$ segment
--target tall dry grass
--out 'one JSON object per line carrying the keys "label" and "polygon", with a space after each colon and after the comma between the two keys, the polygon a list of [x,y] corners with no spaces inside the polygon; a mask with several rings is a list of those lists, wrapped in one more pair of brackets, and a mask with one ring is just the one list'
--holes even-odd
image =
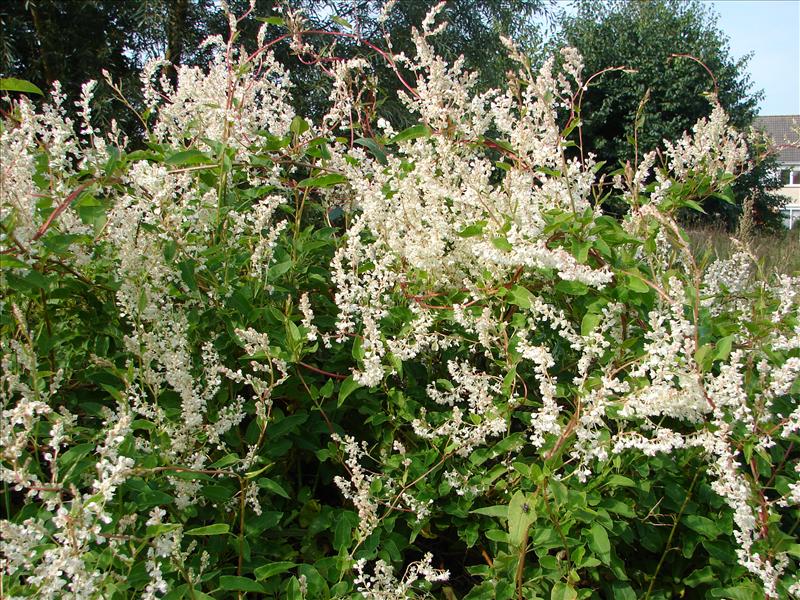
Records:
{"label": "tall dry grass", "polygon": [[737,249],[732,237],[739,239],[748,244],[750,249],[759,259],[763,276],[767,277],[773,274],[800,274],[800,231],[785,231],[774,233],[762,233],[757,230],[739,231],[733,236],[722,227],[689,228],[688,234],[696,257],[709,260],[728,259]]}
{"label": "tall dry grass", "polygon": [[800,274],[800,230],[773,232],[763,232],[756,227],[753,219],[754,200],[751,196],[745,198],[737,231],[732,235],[722,227],[688,228],[688,233],[695,256],[702,260],[728,259],[737,249],[737,241],[743,243],[759,260],[759,276],[769,277],[775,274]]}

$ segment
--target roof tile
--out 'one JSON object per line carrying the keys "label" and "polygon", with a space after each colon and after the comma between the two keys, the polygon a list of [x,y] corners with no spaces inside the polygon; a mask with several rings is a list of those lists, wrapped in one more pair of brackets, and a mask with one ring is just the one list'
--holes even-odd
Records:
{"label": "roof tile", "polygon": [[760,116],[755,119],[754,126],[768,134],[771,137],[778,148],[778,159],[780,163],[800,164],[800,147],[797,142],[800,138],[800,115],[777,115],[773,116]]}

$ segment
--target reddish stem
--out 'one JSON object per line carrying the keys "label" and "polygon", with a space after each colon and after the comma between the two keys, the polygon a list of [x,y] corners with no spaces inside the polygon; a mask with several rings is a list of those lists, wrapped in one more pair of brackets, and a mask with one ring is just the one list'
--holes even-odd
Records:
{"label": "reddish stem", "polygon": [[346,375],[335,373],[323,370],[312,365],[302,362],[298,362],[299,365],[313,372],[333,378],[339,380],[343,380],[348,379]]}
{"label": "reddish stem", "polygon": [[377,53],[391,66],[395,74],[400,82],[412,96],[419,97],[419,95],[416,91],[403,77],[400,73],[392,57],[386,52],[374,44],[354,33],[350,33],[325,30],[304,30],[295,34],[290,32],[282,35],[272,40],[257,50],[247,58],[251,60],[277,43],[288,38],[296,36],[300,38],[304,35],[322,35],[352,39],[363,44]]}
{"label": "reddish stem", "polygon": [[96,179],[92,179],[80,185],[72,192],[65,199],[49,216],[42,226],[37,231],[35,235],[33,236],[32,241],[38,240],[49,228],[52,223],[72,202],[78,198],[83,191],[91,185],[96,182]]}

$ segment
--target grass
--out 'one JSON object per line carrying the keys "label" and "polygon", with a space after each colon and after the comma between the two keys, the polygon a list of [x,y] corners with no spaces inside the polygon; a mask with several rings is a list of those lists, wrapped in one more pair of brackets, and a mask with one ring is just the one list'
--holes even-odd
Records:
{"label": "grass", "polygon": [[[748,234],[739,237],[748,238],[750,249],[760,262],[765,276],[776,274],[789,274],[800,275],[800,231],[785,231],[774,233],[762,233],[757,230],[753,230]],[[695,256],[704,257],[710,254],[711,259],[727,259],[737,250],[731,239],[731,235],[722,228],[706,227],[689,229],[688,233]]]}

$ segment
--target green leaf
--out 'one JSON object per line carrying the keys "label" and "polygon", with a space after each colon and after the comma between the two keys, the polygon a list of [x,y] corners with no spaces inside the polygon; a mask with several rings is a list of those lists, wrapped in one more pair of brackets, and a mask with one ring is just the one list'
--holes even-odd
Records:
{"label": "green leaf", "polygon": [[365,147],[371,151],[380,164],[385,165],[388,163],[385,152],[375,139],[368,138],[359,138],[353,141],[354,143]]}
{"label": "green leaf", "polygon": [[607,243],[614,244],[633,243],[638,245],[641,241],[625,232],[616,219],[607,215],[603,215],[595,219],[595,223],[594,232],[599,234]]}
{"label": "green leaf", "polygon": [[514,149],[508,141],[500,139],[493,139],[488,137],[484,138],[490,147],[495,146],[508,152],[513,153]]}
{"label": "green leaf", "polygon": [[510,543],[509,534],[503,531],[496,529],[492,529],[485,532],[485,536],[490,540],[508,544]]}
{"label": "green leaf", "polygon": [[159,490],[148,489],[136,495],[135,502],[139,509],[144,509],[152,507],[170,504],[174,501],[174,498],[168,494]]}
{"label": "green leaf", "polygon": [[341,174],[333,173],[305,179],[301,181],[297,184],[297,187],[302,188],[326,188],[347,182],[347,178]]}
{"label": "green leaf", "polygon": [[283,573],[296,566],[296,563],[285,561],[281,561],[264,565],[255,569],[254,573],[257,580],[263,580],[279,574]]}
{"label": "green leaf", "polygon": [[29,265],[10,255],[4,254],[0,254],[0,268],[21,268],[28,269],[32,268]]}
{"label": "green leaf", "polygon": [[493,246],[500,250],[507,252],[513,250],[513,246],[507,239],[505,236],[494,237],[491,241]]}
{"label": "green leaf", "polygon": [[648,285],[642,278],[634,276],[629,276],[626,278],[628,287],[633,291],[639,293],[649,293],[651,288]]}
{"label": "green leaf", "polygon": [[589,547],[604,564],[609,564],[611,560],[610,548],[611,549],[610,543],[606,529],[598,523],[594,523],[590,528]]}
{"label": "green leaf", "polygon": [[269,17],[255,17],[255,20],[266,23],[272,25],[280,26],[284,26],[285,22],[283,18],[275,16]]}
{"label": "green leaf", "polygon": [[7,91],[36,94],[42,96],[44,95],[41,89],[29,81],[13,78],[0,78],[0,91]]}
{"label": "green leaf", "polygon": [[91,443],[85,443],[74,446],[68,450],[57,459],[60,467],[65,469],[85,457],[97,447]]}
{"label": "green leaf", "polygon": [[708,369],[707,359],[709,355],[712,347],[708,344],[704,344],[696,350],[694,357],[696,362],[704,371]]}
{"label": "green leaf", "polygon": [[300,587],[298,578],[294,575],[288,582],[285,589],[285,593],[281,596],[287,600],[303,600],[304,596],[302,595]]}
{"label": "green leaf", "polygon": [[507,296],[509,302],[524,309],[530,308],[532,304],[531,303],[532,294],[527,288],[516,285],[509,289]]}
{"label": "green leaf", "polygon": [[237,576],[221,576],[219,584],[220,589],[228,591],[239,591],[259,593],[265,593],[265,588],[256,581],[245,577]]}
{"label": "green leaf", "polygon": [[628,477],[619,474],[615,474],[608,478],[607,485],[614,487],[637,487],[634,481]]}
{"label": "green leaf", "polygon": [[319,395],[324,398],[328,398],[332,395],[334,388],[334,379],[328,379],[325,384],[321,387],[319,391]]}
{"label": "green leaf", "polygon": [[190,149],[188,150],[176,152],[165,159],[164,163],[171,166],[180,165],[212,164],[214,161],[204,153],[196,149]]}
{"label": "green leaf", "polygon": [[537,166],[536,169],[537,171],[554,178],[559,178],[562,176],[562,172],[559,170],[550,169],[550,168],[542,166]]}
{"label": "green leaf", "polygon": [[712,196],[717,198],[731,205],[735,205],[735,195],[730,185],[727,185],[722,191],[718,192],[712,193]]}
{"label": "green leaf", "polygon": [[689,576],[684,579],[684,583],[690,587],[696,587],[699,585],[710,583],[715,581],[716,577],[714,571],[710,566],[707,565],[701,569],[698,569],[692,572]]}
{"label": "green leaf", "polygon": [[300,345],[304,338],[301,334],[296,324],[292,320],[287,320],[285,324],[288,338],[292,345]]}
{"label": "green leaf", "polygon": [[279,437],[297,429],[299,427],[308,420],[308,413],[304,412],[298,412],[281,419],[277,419],[268,427],[268,432],[273,439],[277,439]]}
{"label": "green leaf", "polygon": [[299,116],[295,116],[292,121],[290,125],[290,131],[297,136],[309,130],[310,126],[303,118]]}
{"label": "green leaf", "polygon": [[787,549],[786,550],[787,554],[796,558],[800,559],[800,544],[796,543],[789,545]]}
{"label": "green leaf", "polygon": [[722,589],[718,588],[714,589],[709,592],[710,597],[714,598],[718,598],[726,600],[759,600],[764,598],[763,588],[761,589],[754,582],[745,582],[734,587],[730,587]]}
{"label": "green leaf", "polygon": [[307,155],[313,157],[327,160],[331,160],[331,155],[327,145],[329,141],[323,137],[318,137],[308,142]]}
{"label": "green leaf", "polygon": [[734,338],[733,334],[728,336],[724,337],[717,341],[713,358],[713,360],[720,360],[724,361],[727,360],[730,354]]}
{"label": "green leaf", "polygon": [[533,504],[527,496],[521,491],[517,491],[512,498],[508,506],[508,518],[509,542],[515,546],[521,546],[527,538],[528,530],[530,526],[535,520],[536,517],[533,508]]}
{"label": "green leaf", "polygon": [[186,535],[201,536],[220,535],[229,533],[229,525],[224,523],[218,523],[211,525],[192,529],[185,531]]}
{"label": "green leaf", "polygon": [[682,520],[687,527],[699,534],[708,539],[713,539],[719,536],[721,532],[715,522],[708,518],[698,515],[685,515]]}
{"label": "green leaf", "polygon": [[156,525],[151,525],[146,528],[145,537],[150,538],[167,533],[174,531],[181,528],[181,525],[177,523],[164,523]]}
{"label": "green leaf", "polygon": [[234,464],[238,463],[240,459],[238,455],[234,453],[229,453],[210,465],[210,468],[215,469],[221,469]]}
{"label": "green leaf", "polygon": [[258,485],[262,488],[272,492],[287,499],[291,499],[289,495],[277,482],[269,478],[263,477],[258,479]]}
{"label": "green leaf", "polygon": [[463,238],[467,238],[476,236],[482,234],[486,225],[487,225],[487,221],[478,221],[477,223],[464,227],[460,232],[459,230],[458,235]]}
{"label": "green leaf", "polygon": [[215,485],[207,485],[201,488],[201,494],[206,498],[218,504],[223,505],[228,503],[236,494],[236,490],[231,486],[221,485]]}
{"label": "green leaf", "polygon": [[587,241],[582,241],[574,240],[572,244],[572,252],[578,262],[582,264],[587,262],[588,258],[588,253],[592,246],[591,242]]}
{"label": "green leaf", "polygon": [[351,393],[362,386],[358,383],[350,376],[341,383],[339,390],[337,406],[340,407]]}
{"label": "green leaf", "polygon": [[275,279],[279,277],[287,272],[292,268],[293,264],[291,260],[287,260],[278,263],[272,266],[269,270],[269,275],[270,279]]}
{"label": "green leaf", "polygon": [[569,584],[562,582],[557,582],[553,587],[551,591],[550,598],[552,600],[576,600],[578,596],[577,591]]}
{"label": "green leaf", "polygon": [[426,124],[417,124],[406,129],[399,133],[391,139],[389,143],[392,144],[414,139],[425,137],[430,137],[431,133],[432,133]]}
{"label": "green leaf", "polygon": [[587,285],[581,282],[566,280],[561,280],[556,284],[555,289],[560,292],[564,293],[568,295],[579,296],[587,294],[589,289]]}
{"label": "green leaf", "polygon": [[629,584],[622,581],[616,581],[610,584],[613,600],[637,600],[636,592],[633,589]]}
{"label": "green leaf", "polygon": [[581,322],[581,336],[587,336],[595,329],[602,319],[601,315],[594,313],[586,313]]}
{"label": "green leaf", "polygon": [[510,395],[513,387],[516,381],[517,376],[517,372],[516,367],[512,367],[506,374],[503,379],[502,389],[502,393],[506,395]]}
{"label": "green leaf", "polygon": [[352,526],[348,519],[339,517],[337,520],[334,530],[334,539],[333,544],[335,549],[338,551],[345,549],[351,543]]}
{"label": "green leaf", "polygon": [[347,29],[351,30],[354,28],[353,27],[349,22],[342,18],[338,16],[332,16],[331,19],[333,22]]}
{"label": "green leaf", "polygon": [[470,514],[476,514],[502,518],[507,519],[509,511],[509,505],[493,505],[495,506],[484,507],[476,509],[470,511]]}
{"label": "green leaf", "polygon": [[194,270],[195,265],[192,259],[180,262],[178,266],[181,276],[182,281],[186,284],[189,289],[196,292],[198,290],[198,286]]}
{"label": "green leaf", "polygon": [[163,252],[164,257],[167,262],[171,262],[175,256],[177,249],[177,245],[174,240],[170,239],[164,243]]}
{"label": "green leaf", "polygon": [[443,388],[448,391],[452,391],[454,388],[453,383],[449,380],[441,378],[437,379],[436,380],[436,385]]}
{"label": "green leaf", "polygon": [[698,212],[705,214],[707,214],[700,204],[695,201],[688,199],[683,200],[684,205],[689,207]]}
{"label": "green leaf", "polygon": [[269,463],[261,467],[250,471],[245,473],[245,478],[252,479],[273,466],[273,463]]}
{"label": "green leaf", "polygon": [[627,504],[619,500],[611,498],[604,498],[598,505],[598,507],[603,508],[607,511],[613,513],[629,518],[634,518],[636,515],[635,511]]}

